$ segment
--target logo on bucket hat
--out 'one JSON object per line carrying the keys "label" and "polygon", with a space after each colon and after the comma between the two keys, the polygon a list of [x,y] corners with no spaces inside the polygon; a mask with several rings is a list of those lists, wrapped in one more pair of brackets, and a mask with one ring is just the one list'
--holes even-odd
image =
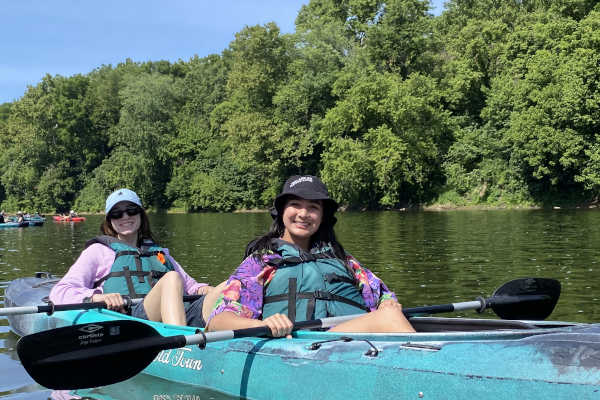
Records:
{"label": "logo on bucket hat", "polygon": [[296,175],[289,178],[285,183],[282,192],[274,199],[274,207],[276,212],[281,214],[287,196],[291,195],[308,200],[322,200],[328,213],[332,215],[338,209],[338,203],[331,199],[326,186],[318,177],[310,175],[304,175],[302,176]]}
{"label": "logo on bucket hat", "polygon": [[303,182],[313,182],[313,180],[312,176],[303,176],[297,179],[296,179],[290,183],[289,184],[289,188],[293,188],[296,184]]}

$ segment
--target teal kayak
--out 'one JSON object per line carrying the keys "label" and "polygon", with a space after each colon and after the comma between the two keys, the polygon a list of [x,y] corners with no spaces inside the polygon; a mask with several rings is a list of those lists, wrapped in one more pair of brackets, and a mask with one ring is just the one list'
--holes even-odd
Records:
{"label": "teal kayak", "polygon": [[[600,324],[591,324],[544,321],[421,317],[414,317],[410,319],[417,332],[410,334],[345,334],[315,331],[296,331],[292,339],[249,337],[210,342],[204,349],[194,345],[160,351],[143,371],[144,374],[244,398],[257,399],[301,399],[314,398],[337,399],[361,398],[370,399],[394,398],[455,399],[542,399],[553,398],[600,399]],[[51,316],[39,314],[9,316],[10,327],[18,334],[23,335],[44,330],[83,324],[90,332],[94,325],[106,321],[134,320],[152,327],[163,336],[194,335],[196,328],[169,325],[137,319],[111,311],[96,309],[53,312]],[[41,304],[52,284],[52,276],[17,279],[10,284],[5,293],[5,307]],[[115,363],[127,363],[117,353]]]}
{"label": "teal kayak", "polygon": [[29,223],[29,226],[43,226],[44,222],[45,222],[45,218],[40,216],[37,216],[33,217],[25,217],[25,221]]}
{"label": "teal kayak", "polygon": [[20,222],[22,223],[14,222],[7,222],[3,223],[0,223],[0,228],[18,228],[27,227],[29,226],[29,222]]}

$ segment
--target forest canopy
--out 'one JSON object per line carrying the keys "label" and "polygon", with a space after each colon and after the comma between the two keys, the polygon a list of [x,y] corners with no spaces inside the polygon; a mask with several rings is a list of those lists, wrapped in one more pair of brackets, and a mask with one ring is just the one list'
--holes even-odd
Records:
{"label": "forest canopy", "polygon": [[159,209],[176,208],[190,212],[266,208],[289,174],[313,174],[321,176],[339,202],[347,208],[374,209],[413,207],[436,203],[459,205],[555,205],[597,202],[600,192],[600,4],[592,0],[449,0],[441,16],[432,15],[427,0],[312,0],[298,12],[294,34],[282,34],[276,23],[243,27],[223,53],[172,63],[167,61],[137,62],[128,59],[115,66],[105,64],[88,73],[68,77],[46,75],[17,101],[0,105],[0,202],[3,209],[53,212],[66,210],[101,211],[106,194],[123,185],[136,190],[146,205]]}

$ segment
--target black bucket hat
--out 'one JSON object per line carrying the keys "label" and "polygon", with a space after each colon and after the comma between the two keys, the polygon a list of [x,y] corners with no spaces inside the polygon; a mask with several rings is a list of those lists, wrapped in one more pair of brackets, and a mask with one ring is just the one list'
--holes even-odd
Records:
{"label": "black bucket hat", "polygon": [[310,175],[296,175],[289,178],[285,183],[282,192],[274,199],[274,209],[270,210],[273,218],[282,213],[287,197],[291,195],[308,200],[322,200],[324,205],[324,214],[332,217],[339,207],[338,203],[329,197],[328,191],[326,186],[318,177]]}

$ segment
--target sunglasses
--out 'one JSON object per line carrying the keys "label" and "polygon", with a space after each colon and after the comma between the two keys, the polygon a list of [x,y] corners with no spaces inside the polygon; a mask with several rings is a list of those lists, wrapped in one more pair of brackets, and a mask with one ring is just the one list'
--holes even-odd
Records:
{"label": "sunglasses", "polygon": [[140,207],[134,206],[130,206],[123,209],[114,209],[109,212],[107,216],[107,219],[119,219],[123,217],[124,213],[125,213],[129,216],[134,216],[140,214],[142,210]]}

